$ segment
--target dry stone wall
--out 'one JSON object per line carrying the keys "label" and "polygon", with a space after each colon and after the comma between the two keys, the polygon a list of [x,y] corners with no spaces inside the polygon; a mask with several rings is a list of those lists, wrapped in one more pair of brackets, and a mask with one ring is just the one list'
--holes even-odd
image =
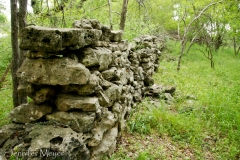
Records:
{"label": "dry stone wall", "polygon": [[[3,127],[0,133],[0,146],[8,156],[14,153],[23,159],[46,159],[46,153],[55,153],[62,158],[71,159],[101,159],[102,156],[110,155],[114,152],[116,145],[116,138],[124,127],[129,113],[136,103],[141,101],[147,92],[148,96],[152,94],[158,95],[160,90],[154,86],[154,82],[152,76],[154,72],[158,68],[160,52],[163,42],[154,36],[148,36],[136,38],[134,42],[130,43],[122,39],[123,31],[112,31],[106,26],[102,25],[96,20],[80,20],[73,23],[73,28],[65,29],[31,26],[27,27],[22,30],[20,48],[28,51],[25,56],[27,57],[17,72],[17,76],[22,78],[25,82],[18,89],[20,94],[25,95],[31,98],[31,102],[22,105],[12,110],[10,114],[10,118],[14,123]],[[29,153],[24,155],[20,153]]]}

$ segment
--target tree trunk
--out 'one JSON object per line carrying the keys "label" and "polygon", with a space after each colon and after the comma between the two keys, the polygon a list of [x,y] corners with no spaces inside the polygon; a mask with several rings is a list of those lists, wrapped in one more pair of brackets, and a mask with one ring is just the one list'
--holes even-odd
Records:
{"label": "tree trunk", "polygon": [[25,27],[26,25],[25,19],[27,10],[27,1],[23,0],[20,1],[19,6],[19,14],[18,11],[18,4],[17,6],[18,0],[12,0],[10,1],[11,7],[11,34],[12,54],[12,71],[11,69],[12,77],[13,92],[12,95],[14,108],[22,104],[27,102],[27,98],[26,97],[22,97],[19,95],[17,90],[19,85],[20,80],[17,76],[16,73],[21,64],[23,60],[23,51],[20,51],[18,42],[19,30]]}
{"label": "tree trunk", "polygon": [[16,74],[18,67],[19,52],[18,37],[18,15],[17,0],[12,0],[10,1],[11,5],[11,35],[12,53],[12,71],[11,69],[12,76],[13,94],[12,92],[13,103],[14,107],[16,107],[20,105],[19,101],[17,100],[19,99],[18,96],[17,87],[18,89],[18,79]]}
{"label": "tree trunk", "polygon": [[111,31],[113,28],[112,19],[112,15],[111,12],[112,14],[112,9],[111,0],[108,0],[109,11],[109,15],[110,27]]}
{"label": "tree trunk", "polygon": [[[21,35],[21,30],[26,27],[27,23],[26,23],[27,7],[27,0],[20,0],[19,3],[19,12],[18,16],[19,20],[19,32]],[[20,67],[22,63],[25,58],[24,59],[24,55],[26,51],[20,49],[19,56],[18,64],[18,68]],[[27,96],[20,95],[18,94],[19,97],[18,98],[19,104],[27,103]],[[23,80],[19,79],[18,78],[19,84],[24,83]]]}
{"label": "tree trunk", "polygon": [[124,30],[125,26],[126,16],[127,12],[128,0],[123,0],[122,10],[121,15],[120,26],[120,30]]}

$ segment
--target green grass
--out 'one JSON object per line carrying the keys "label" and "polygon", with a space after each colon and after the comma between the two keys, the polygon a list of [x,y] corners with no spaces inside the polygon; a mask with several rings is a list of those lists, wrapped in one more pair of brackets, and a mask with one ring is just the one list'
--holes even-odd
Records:
{"label": "green grass", "polygon": [[[175,101],[172,105],[168,105],[163,102],[157,107],[153,106],[148,99],[137,106],[132,115],[128,123],[129,133],[151,134],[156,133],[163,137],[165,136],[170,137],[174,144],[186,146],[190,145],[197,159],[206,159],[206,155],[210,154],[213,159],[239,159],[240,157],[240,109],[240,81],[239,77],[240,69],[240,60],[239,56],[235,56],[233,50],[227,47],[222,48],[214,55],[215,69],[210,69],[210,63],[201,53],[197,51],[197,46],[193,46],[189,54],[184,55],[180,72],[176,71],[177,65],[177,61],[170,61],[162,60],[158,73],[154,74],[155,83],[167,85],[172,85],[177,86],[177,90],[175,94]],[[162,57],[166,57],[166,54],[170,54],[170,56],[177,57],[179,46],[176,42],[169,41],[167,45],[168,49]],[[188,99],[189,96],[195,97],[196,100]]]}
{"label": "green grass", "polygon": [[[2,126],[9,123],[10,122],[8,116],[9,113],[13,107],[12,100],[12,86],[11,81],[12,83],[11,76],[11,71],[9,71],[7,76],[5,80],[1,86],[2,86],[0,89],[0,126]],[[11,60],[11,52],[10,45],[11,45],[10,41],[10,37],[5,37],[7,38],[0,38],[0,78],[1,78],[5,71],[7,67]]]}

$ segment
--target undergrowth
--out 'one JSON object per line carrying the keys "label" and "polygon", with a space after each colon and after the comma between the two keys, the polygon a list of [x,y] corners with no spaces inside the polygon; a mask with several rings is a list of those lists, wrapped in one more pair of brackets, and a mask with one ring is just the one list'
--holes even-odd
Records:
{"label": "undergrowth", "polygon": [[161,63],[158,72],[154,75],[155,83],[167,85],[177,86],[174,103],[170,105],[164,103],[163,101],[157,106],[152,105],[151,101],[147,99],[135,108],[128,122],[128,132],[132,133],[151,134],[156,133],[163,137],[165,136],[170,137],[173,142],[177,144],[190,145],[197,159],[205,159],[209,156],[214,159],[240,159],[240,113],[240,94],[239,89],[240,81],[239,77],[240,67],[240,58],[234,54],[233,50],[229,47],[223,47],[214,55],[215,69],[210,69],[210,62],[196,49],[203,46],[195,45],[188,54],[184,55],[180,72],[176,71],[179,46],[177,42],[168,41],[167,49],[163,54]]}

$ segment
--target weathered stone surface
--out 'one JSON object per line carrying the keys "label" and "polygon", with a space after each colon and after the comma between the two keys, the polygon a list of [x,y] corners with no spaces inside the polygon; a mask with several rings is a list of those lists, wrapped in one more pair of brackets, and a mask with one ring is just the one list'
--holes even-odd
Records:
{"label": "weathered stone surface", "polygon": [[62,45],[62,35],[59,29],[46,28],[37,26],[31,26],[24,28],[21,32],[21,37],[20,48],[24,50],[41,51],[52,52],[59,51],[64,49]]}
{"label": "weathered stone surface", "polygon": [[110,27],[103,25],[101,28],[102,32],[102,36],[100,40],[103,41],[110,41],[110,39],[109,39],[111,34],[111,30]]}
{"label": "weathered stone surface", "polygon": [[79,94],[80,95],[86,96],[95,93],[95,91],[97,91],[99,87],[99,84],[100,78],[93,74],[91,74],[88,82],[86,85],[66,85],[62,86],[62,91],[65,92],[75,92]]}
{"label": "weathered stone surface", "polygon": [[165,88],[165,92],[168,93],[170,93],[172,96],[176,90],[176,86],[166,86]]}
{"label": "weathered stone surface", "polygon": [[66,29],[58,28],[48,28],[36,26],[30,26],[25,28],[24,28],[21,33],[21,37],[20,48],[24,50],[40,51],[47,52],[52,52],[61,51],[67,48],[70,49],[78,49],[83,47],[87,45],[93,44],[94,42],[99,40],[102,34],[102,30],[90,29]]}
{"label": "weathered stone surface", "polygon": [[107,70],[109,65],[111,64],[112,60],[112,58],[111,53],[112,53],[109,49],[98,47],[96,47],[96,49],[91,48],[87,48],[83,50],[83,57],[80,57],[80,62],[86,66],[87,67],[94,67],[99,66],[99,69],[100,71]]}
{"label": "weathered stone surface", "polygon": [[57,97],[55,101],[55,103],[58,109],[62,111],[66,111],[78,109],[85,111],[95,111],[100,107],[99,103],[98,98],[94,97],[82,97],[78,95],[70,94],[66,94],[60,93],[62,94],[57,95]]}
{"label": "weathered stone surface", "polygon": [[[54,151],[60,153],[56,158],[63,159],[70,159],[85,160],[89,160],[90,158],[90,153],[88,149],[84,143],[85,138],[84,135],[77,133],[70,128],[65,128],[49,125],[45,126],[41,125],[36,125],[33,129],[29,134],[29,138],[31,139],[31,145],[28,150],[32,153],[45,153],[48,151]],[[45,156],[40,157],[40,155],[36,156],[35,154],[28,158],[32,158],[34,157],[43,159],[47,157]]]}
{"label": "weathered stone surface", "polygon": [[91,158],[94,160],[101,159],[101,157],[105,156],[110,155],[115,151],[116,147],[116,139],[118,135],[118,129],[119,128],[115,127],[111,129],[110,129],[105,133],[104,134],[101,142],[98,146],[92,147]]}
{"label": "weathered stone surface", "polygon": [[38,104],[48,101],[52,100],[54,99],[56,95],[56,91],[54,87],[44,87],[39,90],[35,92],[37,93],[33,94],[33,98],[34,102],[36,102]]}
{"label": "weathered stone surface", "polygon": [[154,79],[152,77],[148,76],[147,75],[144,79],[144,83],[146,86],[150,86],[154,84]]}
{"label": "weathered stone surface", "polygon": [[114,42],[118,42],[122,40],[123,32],[122,30],[118,30],[116,31],[111,31],[110,37],[110,41]]}
{"label": "weathered stone surface", "polygon": [[113,67],[108,70],[106,70],[102,72],[102,76],[105,80],[110,81],[113,79],[116,74],[117,68],[115,67]]}
{"label": "weathered stone surface", "polygon": [[91,146],[96,146],[100,144],[103,137],[103,135],[106,131],[114,126],[117,119],[115,118],[113,113],[107,110],[107,108],[103,108],[102,118],[100,122],[96,125],[98,126],[92,130],[92,133],[95,135],[88,141],[88,145]]}
{"label": "weathered stone surface", "polygon": [[111,42],[103,41],[97,41],[94,43],[94,47],[109,47],[110,43]]}
{"label": "weathered stone surface", "polygon": [[161,93],[163,93],[165,91],[165,87],[160,85],[154,84],[154,85],[147,87],[143,89],[144,95],[149,96],[155,97],[159,97]]}
{"label": "weathered stone surface", "polygon": [[46,116],[46,119],[49,120],[56,121],[60,123],[68,126],[78,133],[82,132],[82,133],[91,131],[95,126],[94,119],[95,121],[96,116],[95,112],[68,112],[58,111],[60,112],[55,112]]}
{"label": "weathered stone surface", "polygon": [[120,98],[122,91],[122,87],[114,84],[112,84],[112,86],[108,88],[108,89],[103,92],[104,96],[105,94],[106,96],[109,100],[109,102],[106,107],[108,107],[112,106],[115,101]]}
{"label": "weathered stone surface", "polygon": [[101,26],[100,22],[96,19],[82,19],[80,20],[75,20],[72,26],[73,28],[77,28],[90,29],[97,29],[101,30]]}
{"label": "weathered stone surface", "polygon": [[26,59],[21,66],[17,73],[17,76],[20,77],[26,81],[32,83],[36,84],[57,85],[61,85],[76,84],[83,85],[87,83],[89,79],[90,73],[88,69],[83,65],[80,63],[78,63],[77,59],[63,58],[58,58],[54,59]]}
{"label": "weathered stone surface", "polygon": [[8,124],[0,128],[0,147],[2,147],[5,141],[6,141],[10,138],[13,137],[11,136],[17,132],[20,132],[20,130],[23,130],[23,125],[21,124],[17,124],[11,123],[13,124]]}
{"label": "weathered stone surface", "polygon": [[128,81],[127,78],[127,73],[125,68],[121,68],[123,69],[118,69],[116,72],[115,76],[114,77],[114,81],[119,81],[122,85],[126,85]]}
{"label": "weathered stone surface", "polygon": [[36,121],[42,117],[46,115],[51,113],[52,111],[52,107],[46,104],[44,104],[38,105],[32,102],[31,102],[27,104],[23,104],[15,108],[10,112],[10,116],[11,120],[17,123],[27,123]]}

